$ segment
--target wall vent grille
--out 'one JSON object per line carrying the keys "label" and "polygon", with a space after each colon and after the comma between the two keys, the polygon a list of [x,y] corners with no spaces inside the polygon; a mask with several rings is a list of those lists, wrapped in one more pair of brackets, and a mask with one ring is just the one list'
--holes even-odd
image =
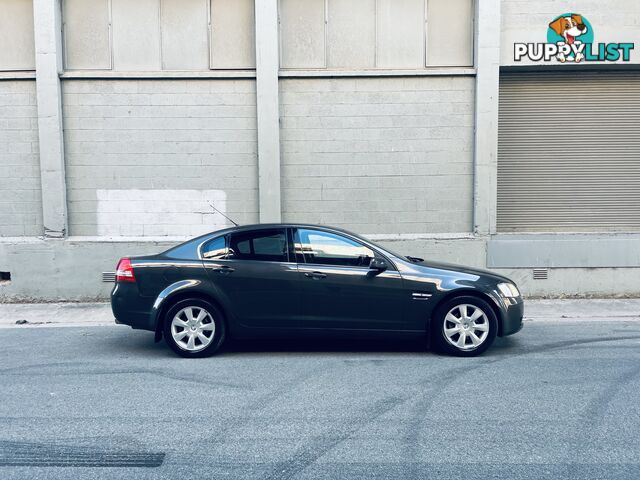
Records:
{"label": "wall vent grille", "polygon": [[548,278],[548,269],[546,268],[537,268],[533,269],[533,279],[536,280],[544,280]]}
{"label": "wall vent grille", "polygon": [[116,274],[115,272],[102,272],[102,282],[108,283],[112,283],[115,282],[115,278]]}

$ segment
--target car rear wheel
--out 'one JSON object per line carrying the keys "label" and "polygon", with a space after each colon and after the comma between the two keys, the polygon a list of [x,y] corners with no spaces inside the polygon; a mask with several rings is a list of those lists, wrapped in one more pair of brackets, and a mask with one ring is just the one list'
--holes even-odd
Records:
{"label": "car rear wheel", "polygon": [[197,358],[211,355],[219,349],[225,339],[225,325],[222,313],[211,303],[201,299],[186,299],[178,302],[169,309],[164,318],[164,337],[166,342],[178,355],[188,358]]}
{"label": "car rear wheel", "polygon": [[491,306],[483,300],[472,296],[460,296],[449,300],[439,307],[432,319],[433,333],[435,337],[435,343],[439,350],[450,354],[469,357],[479,355],[488,349],[495,339],[497,332],[497,318]]}

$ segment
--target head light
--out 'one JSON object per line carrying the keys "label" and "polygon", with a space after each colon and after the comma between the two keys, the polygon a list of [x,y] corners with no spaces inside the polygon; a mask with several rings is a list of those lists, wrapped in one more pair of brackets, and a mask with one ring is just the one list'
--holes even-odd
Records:
{"label": "head light", "polygon": [[501,294],[506,298],[512,298],[519,297],[520,293],[515,285],[511,283],[499,283],[497,286]]}

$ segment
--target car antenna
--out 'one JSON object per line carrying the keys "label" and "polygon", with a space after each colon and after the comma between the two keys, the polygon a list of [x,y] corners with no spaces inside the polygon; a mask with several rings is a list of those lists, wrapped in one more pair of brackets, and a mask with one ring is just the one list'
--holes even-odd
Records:
{"label": "car antenna", "polygon": [[208,201],[208,203],[214,211],[214,213],[218,213],[235,225],[236,227],[239,226],[237,223],[230,218],[215,207],[211,201]]}

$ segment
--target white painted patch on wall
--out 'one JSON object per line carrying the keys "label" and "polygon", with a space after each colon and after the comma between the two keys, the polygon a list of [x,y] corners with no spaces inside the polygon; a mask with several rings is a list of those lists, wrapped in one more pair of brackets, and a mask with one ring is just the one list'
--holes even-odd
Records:
{"label": "white painted patch on wall", "polygon": [[215,213],[208,203],[211,202],[217,209],[226,214],[226,193],[222,190],[182,190],[148,189],[143,190],[129,189],[97,189],[97,231],[99,236],[116,237],[120,236],[133,237],[191,237],[230,226],[229,222],[222,215]]}

